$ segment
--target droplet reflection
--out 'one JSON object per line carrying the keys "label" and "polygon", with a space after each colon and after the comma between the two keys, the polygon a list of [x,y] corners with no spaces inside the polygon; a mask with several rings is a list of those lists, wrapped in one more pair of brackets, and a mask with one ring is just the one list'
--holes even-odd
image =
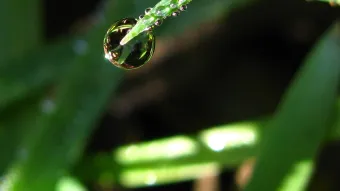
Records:
{"label": "droplet reflection", "polygon": [[120,42],[122,39],[130,30],[137,22],[137,20],[133,18],[127,18],[119,21],[112,25],[107,32],[104,39],[104,46],[105,58],[109,60],[113,64],[117,67],[130,70],[131,69],[135,69],[142,66],[150,60],[154,52],[155,46],[155,38],[151,31],[145,31],[140,34],[134,38],[124,45],[120,45]]}

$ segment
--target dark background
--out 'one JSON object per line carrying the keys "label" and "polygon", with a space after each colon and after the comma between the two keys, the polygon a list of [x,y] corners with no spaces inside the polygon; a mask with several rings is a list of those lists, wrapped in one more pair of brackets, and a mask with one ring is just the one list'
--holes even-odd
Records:
{"label": "dark background", "polygon": [[[295,72],[312,46],[320,36],[340,14],[340,9],[324,3],[308,2],[295,0],[273,1],[265,0],[250,6],[238,9],[219,19],[205,22],[171,38],[164,36],[157,36],[156,54],[150,63],[138,70],[127,73],[118,90],[118,97],[111,101],[106,112],[98,123],[98,127],[92,137],[87,149],[87,153],[95,153],[101,151],[112,151],[113,148],[123,144],[160,138],[178,134],[191,134],[212,126],[269,115],[274,111],[283,93]],[[59,37],[72,35],[76,33],[85,33],[92,23],[94,12],[102,2],[98,0],[62,0],[56,1],[44,0],[45,34],[47,42],[52,42]],[[336,179],[339,175],[338,157],[333,155],[329,156],[329,152],[340,148],[334,144],[323,150],[319,164],[319,169],[316,174],[310,190],[340,190]],[[235,187],[233,182],[234,170],[223,173],[220,178],[221,190],[230,190]],[[137,190],[191,190],[192,182],[142,189]],[[318,189],[327,179],[328,189]]]}

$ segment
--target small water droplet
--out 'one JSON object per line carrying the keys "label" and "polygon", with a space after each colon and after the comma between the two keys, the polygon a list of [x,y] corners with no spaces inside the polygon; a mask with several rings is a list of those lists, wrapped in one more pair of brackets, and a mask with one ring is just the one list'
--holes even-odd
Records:
{"label": "small water droplet", "polygon": [[136,37],[131,40],[125,45],[120,45],[120,41],[137,22],[137,20],[133,18],[126,18],[118,21],[110,27],[105,36],[104,41],[104,46],[105,58],[109,60],[112,64],[120,68],[127,69],[135,69],[142,66],[150,60],[154,52],[155,46],[155,38],[151,31],[146,31],[140,34]]}
{"label": "small water droplet", "polygon": [[176,4],[170,4],[170,8],[174,9],[178,7],[177,6]]}
{"label": "small water droplet", "polygon": [[143,19],[144,17],[144,15],[140,15],[139,18],[139,19]]}
{"label": "small water droplet", "polygon": [[184,11],[187,10],[187,5],[183,5],[180,7],[180,11]]}
{"label": "small water droplet", "polygon": [[154,17],[150,15],[145,15],[143,19],[145,22],[146,23],[152,22],[157,19],[154,18],[156,17]]}
{"label": "small water droplet", "polygon": [[181,12],[177,11],[171,14],[173,15],[171,16],[176,17],[180,15],[180,13]]}
{"label": "small water droplet", "polygon": [[152,9],[153,8],[149,8],[145,9],[145,14],[149,14]]}
{"label": "small water droplet", "polygon": [[157,8],[156,12],[157,16],[165,17],[166,16],[170,14],[171,10],[169,7],[161,6]]}
{"label": "small water droplet", "polygon": [[163,22],[162,20],[157,20],[155,23],[156,26],[160,26]]}
{"label": "small water droplet", "polygon": [[152,31],[154,27],[155,26],[149,26],[151,27],[147,27],[145,30],[145,31],[152,32]]}

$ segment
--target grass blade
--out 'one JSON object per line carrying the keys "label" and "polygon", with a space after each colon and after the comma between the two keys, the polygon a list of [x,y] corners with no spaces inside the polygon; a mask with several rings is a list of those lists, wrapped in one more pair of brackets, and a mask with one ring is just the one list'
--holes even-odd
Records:
{"label": "grass blade", "polygon": [[[334,25],[321,40],[316,46],[309,56],[294,82],[293,83],[269,126],[270,130],[265,136],[260,148],[261,150],[251,180],[244,191],[251,191],[255,190],[268,191],[279,190],[285,183],[287,177],[295,170],[296,166],[305,161],[313,160],[317,153],[322,142],[329,131],[330,121],[335,106],[340,73],[340,40],[339,25]],[[302,185],[295,190],[303,190],[305,185]]]}
{"label": "grass blade", "polygon": [[29,52],[34,50],[41,45],[42,41],[42,21],[40,9],[40,0],[2,0],[0,3],[0,24],[1,28],[0,43],[0,65],[12,59],[21,57]]}
{"label": "grass blade", "polygon": [[[6,155],[0,158],[0,175],[2,175],[7,167],[10,161],[14,156],[15,148],[17,145],[17,141],[19,138],[19,131],[12,126],[20,126],[20,121],[9,121],[8,114],[13,114],[9,118],[13,119],[13,116],[15,116],[28,119],[34,106],[31,108],[21,108],[22,110],[18,112],[11,110],[5,113],[2,112],[1,104],[3,103],[1,97],[11,96],[7,92],[18,88],[7,86],[13,82],[11,80],[4,82],[3,80],[5,66],[9,66],[10,61],[19,60],[26,55],[33,51],[41,45],[42,41],[42,29],[41,27],[42,21],[40,13],[40,2],[37,0],[2,0],[0,3],[0,24],[1,28],[0,39],[0,104],[0,111],[1,115],[0,122],[0,153],[6,153]],[[12,75],[18,73],[16,72],[22,68],[12,68],[11,70],[6,72],[6,75]],[[27,65],[27,60],[22,64]],[[14,135],[10,139],[8,135]],[[23,104],[27,106],[27,102]]]}
{"label": "grass blade", "polygon": [[[22,147],[26,149],[28,157],[18,160],[14,167],[16,174],[9,191],[23,191],[32,190],[39,191],[54,190],[57,182],[64,173],[78,158],[81,154],[86,143],[86,138],[92,131],[97,118],[103,110],[106,102],[114,89],[118,85],[123,73],[123,71],[116,68],[106,61],[103,55],[102,40],[106,30],[106,26],[100,25],[96,30],[91,32],[87,38],[87,42],[89,48],[86,54],[77,57],[70,71],[58,86],[54,102],[55,107],[50,112],[45,113],[38,117],[36,127],[32,127],[32,133],[26,137]],[[114,7],[117,11],[110,10],[115,13],[107,18],[119,17],[124,13],[120,10],[126,10],[123,6],[130,6],[129,1],[125,1],[119,6]]]}

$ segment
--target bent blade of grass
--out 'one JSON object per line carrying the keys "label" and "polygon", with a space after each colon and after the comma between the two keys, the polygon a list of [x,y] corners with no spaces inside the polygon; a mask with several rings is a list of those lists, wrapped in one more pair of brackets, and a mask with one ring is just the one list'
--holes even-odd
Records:
{"label": "bent blade of grass", "polygon": [[[340,62],[340,41],[339,24],[335,24],[320,41],[315,48],[310,54],[284,98],[269,126],[269,132],[265,134],[264,139],[260,147],[260,151],[251,180],[244,191],[252,191],[256,190],[267,191],[279,190],[286,182],[287,177],[294,171],[297,164],[307,160],[313,160],[316,155],[321,144],[328,132],[330,124],[330,119],[336,102],[337,90],[339,84]],[[304,185],[300,185],[296,191],[303,190],[307,181],[305,181]]]}

